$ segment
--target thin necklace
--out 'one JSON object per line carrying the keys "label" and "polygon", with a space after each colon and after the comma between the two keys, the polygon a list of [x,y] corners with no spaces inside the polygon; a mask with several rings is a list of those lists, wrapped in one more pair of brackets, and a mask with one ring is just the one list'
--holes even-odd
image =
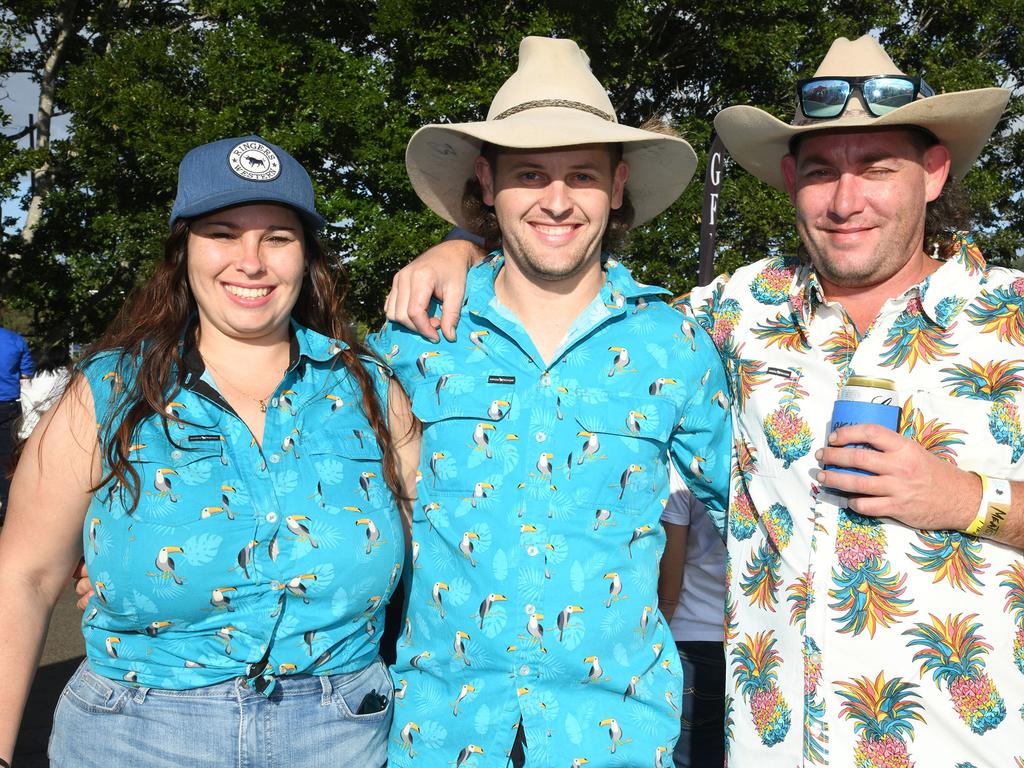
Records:
{"label": "thin necklace", "polygon": [[204,362],[217,376],[220,379],[241,394],[258,404],[262,413],[267,412],[267,401],[274,390],[266,396],[262,398],[257,397],[240,388],[229,380],[226,376],[207,359],[203,357]]}

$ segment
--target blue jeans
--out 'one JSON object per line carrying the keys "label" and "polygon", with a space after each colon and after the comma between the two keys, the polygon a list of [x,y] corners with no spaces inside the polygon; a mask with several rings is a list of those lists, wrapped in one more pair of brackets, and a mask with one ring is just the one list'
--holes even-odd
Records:
{"label": "blue jeans", "polygon": [[676,642],[683,670],[683,694],[681,708],[681,733],[673,754],[675,768],[722,768],[725,762],[724,747],[725,743],[724,702],[726,674],[723,643],[707,641]]}
{"label": "blue jeans", "polygon": [[[346,766],[382,766],[386,763],[387,741],[393,706],[393,687],[386,666],[379,659],[361,671],[342,675],[281,677],[269,698],[255,692],[240,678],[220,684],[187,690],[150,689],[130,686],[96,675],[85,660],[63,690],[55,715],[49,750],[51,768],[180,768],[187,765],[208,768],[342,768]],[[371,688],[388,697],[384,711],[361,715],[354,714]]]}

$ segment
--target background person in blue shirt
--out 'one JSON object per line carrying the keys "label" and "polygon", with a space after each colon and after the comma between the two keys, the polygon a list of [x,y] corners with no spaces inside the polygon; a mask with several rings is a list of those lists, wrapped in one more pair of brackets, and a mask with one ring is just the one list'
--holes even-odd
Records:
{"label": "background person in blue shirt", "polygon": [[8,329],[0,327],[0,525],[4,523],[9,489],[9,474],[11,458],[15,442],[16,424],[21,415],[20,396],[21,384],[33,376],[34,368],[29,349],[24,339],[18,334]]}
{"label": "background person in blue shirt", "polygon": [[415,190],[436,213],[502,243],[502,250],[470,273],[460,339],[435,344],[391,324],[373,342],[407,390],[423,431],[418,495],[413,508],[412,579],[394,676],[401,693],[393,723],[389,759],[393,766],[505,766],[524,747],[527,765],[668,765],[678,730],[681,672],[671,634],[658,609],[658,566],[665,539],[659,522],[668,496],[668,465],[671,461],[722,522],[729,471],[729,413],[718,401],[728,389],[716,351],[706,334],[663,302],[664,290],[640,284],[605,251],[633,224],[653,218],[676,199],[695,169],[692,149],[679,138],[619,125],[606,93],[589,70],[587,58],[572,41],[529,37],[520,46],[519,70],[498,90],[485,122],[423,127],[408,144],[407,165]]}
{"label": "background person in blue shirt", "polygon": [[314,208],[311,179],[291,155],[255,135],[198,146],[182,160],[169,240],[152,277],[76,371],[67,393],[32,433],[13,482],[10,519],[0,538],[0,610],[6,629],[0,647],[0,758],[9,758],[50,612],[83,549],[95,589],[82,620],[88,656],[62,694],[49,747],[52,766],[178,768],[183,765],[291,767],[383,764],[394,689],[378,654],[384,610],[402,569],[406,542],[396,501],[402,481],[384,410],[390,384],[379,363],[358,344],[339,309],[337,276],[315,234],[323,221]]}

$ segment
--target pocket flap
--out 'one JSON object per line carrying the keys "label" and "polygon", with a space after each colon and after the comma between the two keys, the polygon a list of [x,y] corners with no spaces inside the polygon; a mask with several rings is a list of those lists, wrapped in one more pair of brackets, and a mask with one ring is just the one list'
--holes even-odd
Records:
{"label": "pocket flap", "polygon": [[300,444],[309,455],[334,455],[357,460],[378,460],[382,459],[382,453],[373,430],[368,427],[364,430],[359,430],[358,435],[354,429],[350,434],[332,432],[324,433],[319,430],[308,435],[304,434]]}
{"label": "pocket flap", "polygon": [[589,406],[575,418],[583,431],[601,434],[607,434],[651,440],[661,443],[667,442],[676,424],[676,409],[674,403],[664,398],[643,395],[633,396],[614,395],[604,404]]}
{"label": "pocket flap", "polygon": [[454,419],[469,419],[481,421],[499,422],[507,415],[512,404],[513,388],[511,384],[493,382],[483,377],[466,376],[458,374],[449,374],[429,379],[416,388],[412,398],[412,411],[421,422],[430,423]]}
{"label": "pocket flap", "polygon": [[[130,446],[129,458],[131,462],[146,465],[158,464],[175,470],[203,460],[219,459],[225,451],[224,439],[220,434],[209,432],[200,432],[194,433],[184,432],[176,434],[177,430],[172,426],[171,436],[175,444],[169,443],[163,433],[147,435],[143,432],[139,441]],[[206,438],[201,440],[189,440],[190,435]]]}

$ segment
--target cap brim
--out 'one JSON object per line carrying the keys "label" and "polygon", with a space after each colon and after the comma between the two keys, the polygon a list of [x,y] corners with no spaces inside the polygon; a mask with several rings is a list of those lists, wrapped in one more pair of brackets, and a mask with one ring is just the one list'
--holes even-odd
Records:
{"label": "cap brim", "polygon": [[731,106],[719,112],[714,121],[715,129],[732,158],[754,176],[779,189],[786,190],[780,162],[790,151],[790,143],[795,136],[808,133],[865,128],[912,126],[929,130],[951,153],[951,174],[960,179],[969,171],[989,139],[1005,108],[1011,92],[1001,88],[985,88],[939,95],[919,99],[882,117],[860,116],[835,118],[797,126],[783,122],[763,110],[747,105]]}
{"label": "cap brim", "polygon": [[283,205],[292,209],[308,224],[315,230],[321,229],[325,223],[323,217],[313,209],[297,206],[293,200],[270,192],[255,190],[243,194],[241,190],[235,189],[214,195],[210,195],[192,202],[189,206],[175,210],[170,223],[172,227],[177,219],[182,218],[190,219],[209,214],[226,208],[244,204],[267,203]]}
{"label": "cap brim", "polygon": [[681,138],[662,135],[589,116],[574,109],[556,107],[530,110],[501,120],[445,125],[436,124],[423,127],[414,134],[407,147],[406,165],[413,188],[426,205],[448,221],[461,226],[466,226],[462,210],[462,200],[466,182],[474,177],[474,163],[484,142],[515,149],[545,149],[589,144],[618,143],[623,144],[623,158],[631,168],[627,187],[635,213],[634,226],[656,217],[678,198],[693,175],[697,162],[693,149]]}

